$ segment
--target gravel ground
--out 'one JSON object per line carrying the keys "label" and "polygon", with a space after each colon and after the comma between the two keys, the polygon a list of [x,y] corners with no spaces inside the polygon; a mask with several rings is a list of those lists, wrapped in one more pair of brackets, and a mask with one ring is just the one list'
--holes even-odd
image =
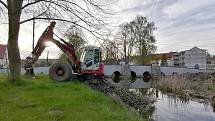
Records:
{"label": "gravel ground", "polygon": [[90,87],[107,95],[111,96],[113,95],[118,97],[121,101],[122,102],[126,105],[135,109],[139,111],[142,110],[146,110],[147,107],[154,102],[148,97],[147,96],[145,97],[137,95],[134,93],[125,88],[122,88],[118,86],[113,84],[106,80],[93,80],[89,81],[86,81],[85,83],[90,86]]}

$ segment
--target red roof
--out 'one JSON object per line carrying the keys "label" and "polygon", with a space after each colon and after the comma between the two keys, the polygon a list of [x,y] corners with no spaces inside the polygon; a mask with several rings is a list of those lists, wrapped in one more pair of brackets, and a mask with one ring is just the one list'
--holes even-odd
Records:
{"label": "red roof", "polygon": [[164,54],[165,56],[166,54],[167,58],[172,58],[174,54],[178,53],[176,52],[170,52],[168,53],[162,53],[152,54],[156,57],[154,58],[160,58],[161,59]]}
{"label": "red roof", "polygon": [[0,44],[0,59],[3,59],[4,58],[7,46],[8,45],[4,45]]}

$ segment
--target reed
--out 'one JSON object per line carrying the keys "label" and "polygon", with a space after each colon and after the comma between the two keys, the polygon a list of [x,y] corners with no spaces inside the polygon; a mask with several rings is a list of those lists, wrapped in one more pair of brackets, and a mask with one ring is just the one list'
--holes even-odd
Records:
{"label": "reed", "polygon": [[189,79],[185,76],[183,75],[175,75],[173,76],[169,76],[163,77],[157,81],[155,87],[164,91],[165,91],[173,93],[181,93],[190,90],[197,92],[206,92],[210,91],[215,92],[215,85],[211,80],[211,79],[204,80],[204,81],[196,79],[190,79],[190,76]]}

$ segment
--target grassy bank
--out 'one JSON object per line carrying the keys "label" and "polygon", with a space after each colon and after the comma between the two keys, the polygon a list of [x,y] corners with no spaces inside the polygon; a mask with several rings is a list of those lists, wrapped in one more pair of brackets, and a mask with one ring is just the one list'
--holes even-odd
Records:
{"label": "grassy bank", "polygon": [[45,75],[41,75],[37,76],[37,78],[32,80],[28,79],[24,79],[16,85],[8,83],[4,75],[0,75],[0,121],[136,121],[140,120],[137,114],[128,110],[109,97],[105,96],[102,94],[91,89],[82,83],[77,81],[63,82],[64,83],[56,82],[51,80]]}

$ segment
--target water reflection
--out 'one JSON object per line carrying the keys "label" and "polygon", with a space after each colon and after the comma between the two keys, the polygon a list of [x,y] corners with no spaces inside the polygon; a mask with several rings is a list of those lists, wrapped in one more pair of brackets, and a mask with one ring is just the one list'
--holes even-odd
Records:
{"label": "water reflection", "polygon": [[[144,111],[140,112],[141,115],[151,121],[151,120],[156,121],[215,121],[215,115],[214,111],[215,107],[215,104],[210,104],[212,105],[197,102],[192,100],[183,98],[179,98],[174,95],[167,95],[160,92],[155,89],[138,89],[134,90],[130,90],[135,92],[139,95],[146,95],[146,94],[157,99],[157,101],[152,105],[151,106],[151,110]],[[154,109],[152,108],[153,106],[154,108]]]}
{"label": "water reflection", "polygon": [[215,113],[215,103],[214,102],[211,104],[213,108],[213,112]]}
{"label": "water reflection", "polygon": [[[149,104],[146,108],[142,109],[139,109],[140,116],[145,119],[147,119],[147,121],[153,121],[153,117],[152,117],[155,110],[155,106],[153,102],[152,104]],[[155,91],[154,89],[143,88],[139,89],[131,89],[129,90],[135,93],[139,96],[143,96],[147,95],[150,96],[154,95],[154,91]]]}

